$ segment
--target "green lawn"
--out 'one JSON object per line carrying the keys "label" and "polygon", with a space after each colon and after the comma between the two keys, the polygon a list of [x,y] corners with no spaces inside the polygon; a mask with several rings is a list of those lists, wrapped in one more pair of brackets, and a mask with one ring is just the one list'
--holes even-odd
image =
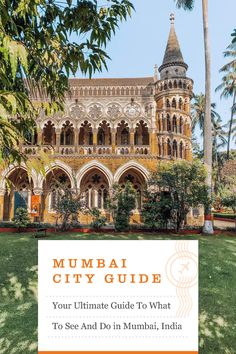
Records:
{"label": "green lawn", "polygon": [[[10,234],[0,233],[0,354],[24,354],[37,353],[37,240],[32,238],[31,234]],[[188,239],[199,239],[200,245],[200,336],[200,354],[235,354],[236,312],[236,237],[219,235],[217,236],[187,236]],[[48,239],[105,239],[109,240],[144,239],[176,239],[176,236],[133,234],[129,235],[125,234],[110,235],[84,234],[74,233],[76,234],[53,235]],[[179,237],[183,239],[187,237]]]}

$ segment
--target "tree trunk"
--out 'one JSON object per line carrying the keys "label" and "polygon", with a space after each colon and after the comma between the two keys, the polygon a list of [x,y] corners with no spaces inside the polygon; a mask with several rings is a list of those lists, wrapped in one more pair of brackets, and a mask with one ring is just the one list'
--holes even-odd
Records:
{"label": "tree trunk", "polygon": [[235,90],[233,97],[233,104],[231,110],[231,115],[229,129],[228,137],[227,148],[227,160],[229,160],[230,146],[231,139],[232,127],[234,114],[233,109],[234,105],[235,107],[236,99],[236,92]]}
{"label": "tree trunk", "polygon": [[[204,38],[205,60],[205,105],[204,128],[204,162],[207,170],[207,174],[206,183],[208,187],[208,190],[210,201],[212,200],[212,135],[211,112],[211,72],[210,49],[209,37],[208,22],[208,0],[202,0],[202,12],[203,18]],[[203,233],[212,234],[214,233],[213,226],[211,211],[211,202],[209,208],[205,212],[205,217],[203,229]]]}

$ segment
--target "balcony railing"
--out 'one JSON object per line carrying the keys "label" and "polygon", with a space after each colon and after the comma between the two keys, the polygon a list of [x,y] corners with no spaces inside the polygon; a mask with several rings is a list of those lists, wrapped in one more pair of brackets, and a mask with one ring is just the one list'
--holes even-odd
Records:
{"label": "balcony railing", "polygon": [[93,154],[93,146],[91,145],[85,145],[81,146],[78,146],[78,154],[83,155],[89,155]]}
{"label": "balcony railing", "polygon": [[39,147],[40,146],[30,145],[22,145],[20,149],[22,153],[29,155],[35,155],[37,154],[39,150],[43,150],[45,152],[52,154],[55,152],[55,145],[54,147],[50,145],[43,145]]}
{"label": "balcony railing", "polygon": [[96,154],[102,155],[111,154],[112,152],[112,147],[110,146],[96,146]]}
{"label": "balcony railing", "polygon": [[[77,146],[67,145],[62,145],[58,147],[54,145],[55,146],[47,145],[42,145],[41,147],[32,145],[25,145],[21,147],[21,151],[26,154],[31,155],[36,155],[41,148],[46,152],[50,152],[51,154],[70,155],[76,154],[81,155],[94,155],[92,154],[101,155],[112,155],[112,146],[103,146],[81,145]],[[133,145],[135,146],[127,145],[120,145],[115,147],[115,155],[127,155],[131,154],[140,155],[148,155],[150,152],[150,145]]]}
{"label": "balcony railing", "polygon": [[117,146],[115,150],[115,151],[117,155],[127,155],[131,153],[131,146],[129,145],[124,145],[122,146]]}
{"label": "balcony railing", "polygon": [[75,153],[75,146],[69,146],[65,145],[63,146],[59,146],[59,154],[66,155],[70,155]]}
{"label": "balcony railing", "polygon": [[134,146],[134,152],[135,154],[148,155],[150,153],[150,149],[149,145],[146,145],[142,146]]}

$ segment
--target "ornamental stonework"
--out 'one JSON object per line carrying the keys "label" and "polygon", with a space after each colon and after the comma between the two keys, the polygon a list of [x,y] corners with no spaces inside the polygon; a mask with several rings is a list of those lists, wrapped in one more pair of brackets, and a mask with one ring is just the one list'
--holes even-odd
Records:
{"label": "ornamental stonework", "polygon": [[97,120],[102,116],[102,106],[99,104],[94,104],[89,107],[88,112],[89,117],[96,121]]}
{"label": "ornamental stonework", "polygon": [[127,116],[132,119],[136,118],[140,115],[141,111],[141,107],[136,103],[132,103],[128,104],[125,108],[125,112],[126,116]]}
{"label": "ornamental stonework", "polygon": [[145,113],[148,118],[150,118],[152,116],[152,112],[153,108],[151,104],[149,104],[145,106]]}
{"label": "ornamental stonework", "polygon": [[113,103],[112,103],[108,105],[106,112],[109,117],[113,120],[117,119],[121,114],[122,110],[121,106],[117,104]]}
{"label": "ornamental stonework", "polygon": [[84,116],[85,114],[85,110],[84,106],[80,104],[77,104],[75,105],[70,108],[71,116],[74,118],[80,118]]}

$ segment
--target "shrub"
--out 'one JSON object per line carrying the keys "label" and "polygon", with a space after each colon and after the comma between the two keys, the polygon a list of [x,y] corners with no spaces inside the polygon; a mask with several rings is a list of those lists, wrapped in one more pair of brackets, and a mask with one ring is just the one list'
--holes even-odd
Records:
{"label": "shrub", "polygon": [[20,207],[16,209],[15,217],[13,219],[14,224],[18,227],[18,232],[20,232],[22,228],[28,227],[27,226],[30,222],[30,218],[29,218],[27,209]]}
{"label": "shrub", "polygon": [[112,215],[114,223],[115,229],[118,231],[124,231],[129,229],[130,216],[132,211],[135,207],[136,193],[133,186],[130,182],[126,182],[124,186],[116,185],[113,186],[111,195],[108,201],[108,208]]}
{"label": "shrub", "polygon": [[94,209],[89,210],[90,215],[92,216],[93,220],[90,225],[90,226],[96,230],[98,230],[105,226],[107,220],[105,216],[102,216],[100,210],[96,208],[92,208]]}
{"label": "shrub", "polygon": [[210,202],[208,199],[207,187],[205,182],[206,176],[206,171],[202,163],[195,161],[192,163],[186,161],[182,161],[168,164],[164,163],[159,164],[157,172],[153,173],[148,183],[147,199],[144,205],[144,219],[146,224],[155,228],[160,223],[172,223],[174,226],[177,233],[183,225],[187,215],[191,207],[197,207],[201,204],[205,205],[206,209],[209,209]]}

